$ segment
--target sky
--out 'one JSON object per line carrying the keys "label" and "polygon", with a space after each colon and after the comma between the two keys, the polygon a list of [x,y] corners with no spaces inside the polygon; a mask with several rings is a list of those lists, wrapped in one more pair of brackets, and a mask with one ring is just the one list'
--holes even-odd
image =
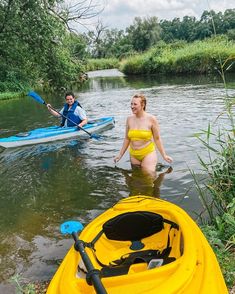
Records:
{"label": "sky", "polygon": [[[176,17],[181,19],[185,16],[195,16],[198,20],[204,11],[213,9],[216,12],[223,12],[227,9],[235,8],[235,0],[92,0],[94,4],[97,3],[104,8],[101,14],[99,14],[96,18],[84,21],[84,23],[88,30],[93,30],[94,26],[98,19],[102,22],[103,25],[110,29],[111,28],[124,29],[132,24],[135,17],[140,17],[145,18],[155,16],[160,20],[164,19],[171,20]],[[79,31],[84,31],[84,28],[81,26],[76,29]],[[71,0],[64,0],[67,2],[71,2]],[[72,0],[78,2],[78,0]]]}
{"label": "sky", "polygon": [[136,16],[142,17],[147,17],[156,16],[159,20],[164,19],[171,20],[176,17],[182,18],[186,15],[191,16],[195,16],[198,20],[202,14],[204,10],[208,10],[212,9],[217,12],[221,11],[223,12],[227,9],[235,8],[235,0],[106,0],[105,6],[104,10],[100,16],[100,19],[102,19],[103,24],[111,28],[115,28],[122,29],[127,27],[134,22],[133,21]]}

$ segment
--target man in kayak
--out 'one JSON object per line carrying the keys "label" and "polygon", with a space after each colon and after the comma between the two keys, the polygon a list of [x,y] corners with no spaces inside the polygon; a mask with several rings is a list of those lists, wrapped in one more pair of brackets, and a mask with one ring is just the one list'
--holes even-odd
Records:
{"label": "man in kayak", "polygon": [[[73,92],[68,92],[65,94],[65,98],[66,102],[64,106],[60,111],[59,114],[55,111],[52,109],[50,104],[47,104],[47,107],[51,114],[55,116],[55,117],[59,117],[62,116],[61,126],[70,127],[76,126],[81,127],[83,127],[86,123],[87,125],[87,118],[85,110],[83,109],[78,101],[76,101]],[[67,117],[68,119],[65,118]]]}

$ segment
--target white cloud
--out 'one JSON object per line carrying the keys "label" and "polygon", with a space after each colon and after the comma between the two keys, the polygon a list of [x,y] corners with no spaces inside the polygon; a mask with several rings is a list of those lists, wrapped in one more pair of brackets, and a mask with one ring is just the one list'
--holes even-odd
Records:
{"label": "white cloud", "polygon": [[[174,18],[182,18],[187,15],[190,16],[195,16],[198,20],[204,11],[212,9],[217,12],[221,11],[223,12],[227,9],[235,8],[235,0],[92,0],[101,4],[105,3],[103,12],[97,17],[102,21],[105,26],[112,28],[124,29],[133,23],[134,18],[138,16],[143,18],[146,17],[156,16],[160,20],[164,19],[171,20]],[[95,19],[91,19],[91,23],[95,23]],[[66,2],[71,1],[76,1],[74,0],[65,0]]]}
{"label": "white cloud", "polygon": [[100,17],[104,23],[111,27],[124,28],[130,25],[136,16],[145,17],[156,16],[159,20],[164,19],[170,20],[176,17],[182,18],[184,16],[194,16],[199,19],[203,12],[203,11],[212,9],[217,12],[221,11],[223,12],[227,9],[235,8],[235,1],[227,0],[111,0],[109,1],[107,0],[105,8],[103,12]]}

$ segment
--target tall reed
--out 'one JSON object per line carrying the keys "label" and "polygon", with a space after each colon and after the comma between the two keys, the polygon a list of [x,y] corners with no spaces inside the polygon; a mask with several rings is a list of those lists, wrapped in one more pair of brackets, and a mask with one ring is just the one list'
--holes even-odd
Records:
{"label": "tall reed", "polygon": [[215,251],[220,263],[228,286],[234,286],[235,280],[235,135],[234,112],[235,98],[228,95],[225,73],[229,69],[228,62],[231,64],[234,63],[235,57],[231,55],[225,59],[219,54],[218,64],[219,64],[218,70],[223,82],[225,91],[224,102],[224,110],[213,124],[214,128],[219,117],[223,116],[223,121],[226,121],[227,127],[219,128],[215,131],[211,130],[213,125],[209,124],[207,130],[202,131],[200,135],[196,135],[207,150],[207,158],[205,159],[198,155],[204,177],[203,179],[199,178],[192,170],[191,173],[193,176],[199,196],[207,214],[207,218],[201,219],[203,224],[202,228]]}

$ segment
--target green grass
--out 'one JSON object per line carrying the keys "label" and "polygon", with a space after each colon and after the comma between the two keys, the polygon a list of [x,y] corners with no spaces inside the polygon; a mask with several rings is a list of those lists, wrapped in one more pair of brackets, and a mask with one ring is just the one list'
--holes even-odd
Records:
{"label": "green grass", "polygon": [[23,95],[24,97],[24,93],[20,92],[6,92],[4,93],[0,93],[0,101],[13,99],[17,99],[22,97]]}
{"label": "green grass", "polygon": [[97,70],[110,69],[117,68],[119,63],[119,60],[115,58],[104,58],[100,59],[88,59],[86,65],[85,64],[86,71],[92,71]]}
{"label": "green grass", "polygon": [[191,43],[184,43],[180,42],[177,46],[177,43],[161,45],[157,46],[142,54],[137,54],[121,61],[119,68],[126,74],[194,74],[217,73],[221,67],[221,60],[224,65],[224,71],[228,70],[235,71],[235,66],[233,57],[235,57],[235,44],[233,41],[229,41],[224,37],[211,38],[203,41],[198,41]]}
{"label": "green grass", "polygon": [[49,284],[49,281],[35,282],[30,282],[26,279],[24,279],[21,275],[17,274],[10,278],[10,282],[15,286],[15,293],[18,294],[45,294]]}
{"label": "green grass", "polygon": [[219,55],[213,56],[218,64],[218,70],[224,83],[226,94],[224,98],[225,111],[219,115],[223,116],[223,121],[228,122],[228,125],[222,129],[218,126],[216,131],[216,121],[213,127],[208,123],[208,128],[195,136],[200,140],[207,152],[207,156],[205,159],[198,155],[202,171],[202,175],[198,176],[191,170],[192,175],[201,201],[205,209],[207,217],[201,218],[202,228],[209,242],[213,248],[216,254],[226,281],[227,287],[233,287],[235,279],[235,134],[234,113],[235,97],[228,97],[225,75],[229,61],[231,65],[235,60],[235,55],[232,56],[233,48],[228,48],[222,52],[215,46],[214,51]]}
{"label": "green grass", "polygon": [[[211,225],[205,225],[201,227],[201,228],[217,257],[219,263],[221,267],[222,272],[228,287],[231,288],[235,285],[235,252],[230,247],[232,244],[227,244],[227,247],[221,238],[220,234],[215,226]],[[235,239],[233,239],[233,246],[234,246]]]}

